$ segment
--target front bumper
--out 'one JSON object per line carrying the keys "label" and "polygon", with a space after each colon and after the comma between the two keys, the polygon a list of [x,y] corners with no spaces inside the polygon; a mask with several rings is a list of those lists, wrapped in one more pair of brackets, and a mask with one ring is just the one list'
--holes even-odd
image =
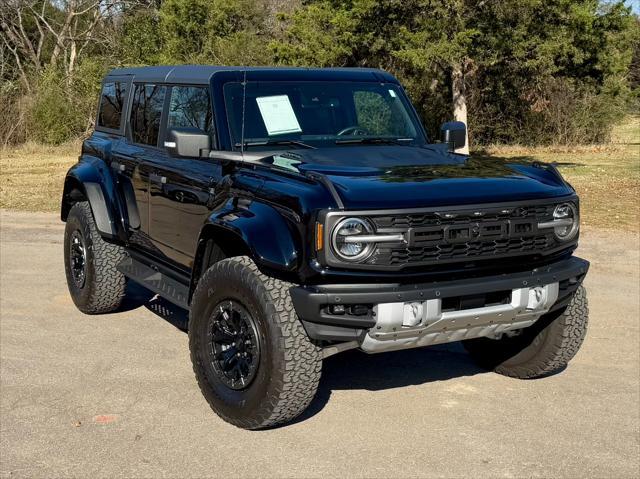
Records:
{"label": "front bumper", "polygon": [[[557,294],[552,305],[541,311],[545,313],[558,309],[568,304],[587,272],[589,265],[588,261],[575,257],[571,258],[529,271],[446,282],[442,281],[428,283],[407,285],[393,284],[341,284],[292,287],[290,291],[295,309],[310,337],[317,340],[346,341],[356,340],[362,344],[368,331],[372,328],[380,326],[380,317],[376,315],[390,310],[388,304],[421,305],[436,304],[428,300],[439,300],[437,307],[441,307],[441,301],[450,298],[460,298],[460,305],[471,300],[471,305],[484,295],[502,291],[513,292],[512,296],[521,295],[523,290],[546,287],[557,284]],[[345,305],[345,312],[341,314],[331,314],[335,305]],[[356,315],[348,313],[353,305],[360,305],[360,312]],[[460,306],[458,312],[464,316],[465,307]],[[473,311],[477,306],[473,306],[467,311]]]}

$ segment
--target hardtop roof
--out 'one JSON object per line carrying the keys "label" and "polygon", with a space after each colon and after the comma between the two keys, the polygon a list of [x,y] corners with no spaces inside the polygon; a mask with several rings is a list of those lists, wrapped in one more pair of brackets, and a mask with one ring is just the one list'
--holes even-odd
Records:
{"label": "hardtop roof", "polygon": [[194,65],[179,65],[175,66],[160,66],[121,68],[113,69],[107,74],[106,78],[118,76],[133,76],[133,82],[207,84],[216,73],[237,71],[240,75],[247,71],[248,80],[259,80],[324,81],[377,81],[399,83],[392,75],[382,70],[366,68],[323,68],[267,67],[217,66]]}

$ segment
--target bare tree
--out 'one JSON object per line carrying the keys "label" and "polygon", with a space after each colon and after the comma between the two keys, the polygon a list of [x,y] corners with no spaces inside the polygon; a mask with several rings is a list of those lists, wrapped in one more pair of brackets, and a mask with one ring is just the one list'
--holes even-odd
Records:
{"label": "bare tree", "polygon": [[4,75],[8,75],[9,70],[18,76],[28,91],[30,90],[29,79],[27,73],[27,64],[32,63],[36,69],[40,67],[39,57],[41,50],[41,46],[44,40],[43,37],[35,39],[33,35],[28,34],[25,25],[25,21],[24,14],[28,7],[27,2],[19,0],[8,0],[0,5],[0,26],[1,42],[5,51],[11,56],[13,60],[12,64],[7,64],[3,72]]}
{"label": "bare tree", "polygon": [[110,23],[125,7],[135,4],[146,4],[146,0],[3,0],[0,6],[0,41],[6,50],[13,58],[15,70],[26,88],[30,89],[29,80],[31,71],[37,72],[49,65],[62,66],[68,78],[72,76],[80,57],[92,47],[107,44]]}

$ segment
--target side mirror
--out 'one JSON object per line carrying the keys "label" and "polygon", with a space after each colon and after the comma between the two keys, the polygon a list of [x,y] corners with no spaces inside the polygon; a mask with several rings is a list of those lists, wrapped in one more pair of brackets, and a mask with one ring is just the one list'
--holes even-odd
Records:
{"label": "side mirror", "polygon": [[173,128],[168,130],[164,144],[170,155],[176,157],[204,157],[208,156],[211,146],[210,135],[201,130],[196,128]]}
{"label": "side mirror", "polygon": [[449,122],[443,123],[441,127],[441,140],[449,145],[450,152],[465,146],[466,140],[466,127],[465,123],[458,121]]}

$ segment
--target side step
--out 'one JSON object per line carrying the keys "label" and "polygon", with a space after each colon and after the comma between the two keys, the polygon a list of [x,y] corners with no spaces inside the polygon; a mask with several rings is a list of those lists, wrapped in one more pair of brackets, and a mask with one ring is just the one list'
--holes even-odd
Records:
{"label": "side step", "polygon": [[184,309],[188,309],[188,301],[189,289],[188,285],[161,272],[157,267],[148,265],[136,259],[129,257],[120,263],[117,268],[121,273],[150,290],[158,294],[167,300]]}

